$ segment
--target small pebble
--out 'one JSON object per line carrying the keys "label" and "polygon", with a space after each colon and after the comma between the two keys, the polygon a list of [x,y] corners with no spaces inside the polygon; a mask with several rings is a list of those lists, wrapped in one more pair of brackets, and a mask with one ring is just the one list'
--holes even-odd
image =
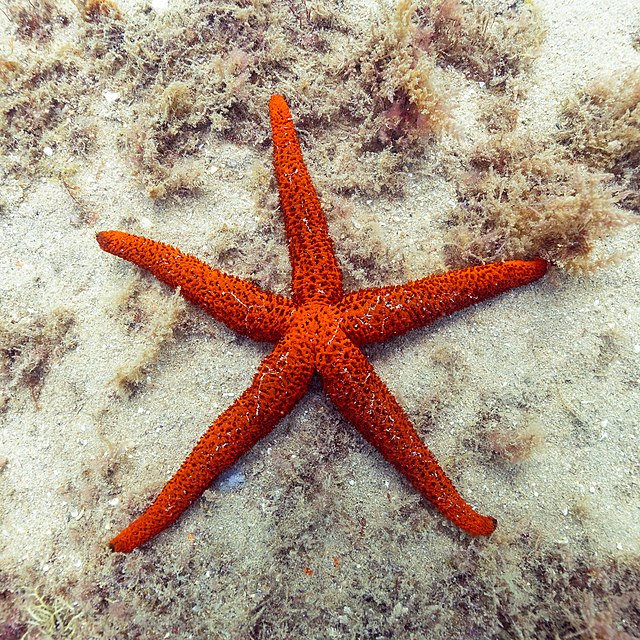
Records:
{"label": "small pebble", "polygon": [[103,96],[108,103],[113,103],[116,101],[120,98],[120,94],[117,92],[113,92],[107,90],[103,92]]}
{"label": "small pebble", "polygon": [[236,469],[232,469],[225,473],[221,474],[218,488],[220,492],[227,493],[240,488],[246,483],[246,475],[240,470]]}

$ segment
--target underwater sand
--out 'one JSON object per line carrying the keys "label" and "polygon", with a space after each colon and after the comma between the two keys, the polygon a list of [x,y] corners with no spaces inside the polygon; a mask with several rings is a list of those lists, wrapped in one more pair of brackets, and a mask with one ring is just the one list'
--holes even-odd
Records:
{"label": "underwater sand", "polygon": [[[553,270],[542,281],[365,352],[463,494],[479,511],[498,517],[499,528],[489,540],[471,540],[437,513],[335,412],[316,381],[295,410],[181,518],[178,523],[130,556],[111,555],[106,542],[145,508],[177,468],[210,422],[246,388],[268,347],[240,337],[185,303],[178,308],[180,319],[145,376],[141,390],[130,396],[115,393],[112,379],[151,344],[177,306],[170,291],[132,266],[100,251],[94,237],[98,230],[117,228],[167,242],[214,264],[210,246],[223,234],[232,248],[223,270],[246,278],[257,264],[269,262],[274,278],[263,286],[286,290],[289,271],[284,243],[274,242],[276,256],[256,254],[266,222],[255,213],[252,173],[270,157],[261,150],[219,143],[213,137],[204,152],[202,195],[178,203],[154,204],[133,178],[115,144],[105,143],[76,178],[97,216],[93,224],[81,224],[70,193],[56,179],[38,178],[24,191],[9,177],[2,187],[7,204],[0,216],[0,293],[3,323],[27,323],[55,312],[75,320],[65,339],[75,343],[50,368],[36,403],[27,387],[14,388],[0,419],[0,592],[6,618],[3,638],[20,637],[37,604],[36,591],[68,622],[77,613],[76,637],[90,638],[380,638],[459,637],[445,609],[459,605],[461,615],[497,618],[508,600],[514,611],[536,609],[528,585],[542,579],[542,567],[560,573],[590,564],[637,567],[640,550],[640,240],[633,226],[608,239],[608,250],[622,254],[620,261],[581,278]],[[640,7],[635,0],[600,1],[538,1],[549,32],[529,75],[530,90],[519,118],[533,134],[545,134],[562,99],[597,76],[640,65],[640,54],[629,45],[629,34],[640,28]],[[451,193],[442,180],[417,167],[408,178],[404,199],[350,200],[353,233],[389,248],[380,260],[399,260],[389,270],[403,279],[421,277],[440,264],[442,236],[435,223],[450,205]],[[494,459],[486,439],[495,431],[532,433],[540,441],[521,463]],[[124,290],[135,291],[147,315],[139,319],[117,305]],[[534,637],[524,622],[501,620],[506,637]],[[448,602],[449,587],[464,582],[471,598]],[[606,598],[597,600],[592,619],[615,606]],[[117,126],[105,109],[104,129],[115,137]],[[72,635],[60,626],[54,637]],[[342,239],[333,233],[339,257]],[[474,637],[488,637],[480,626]],[[32,637],[48,637],[35,628]]]}

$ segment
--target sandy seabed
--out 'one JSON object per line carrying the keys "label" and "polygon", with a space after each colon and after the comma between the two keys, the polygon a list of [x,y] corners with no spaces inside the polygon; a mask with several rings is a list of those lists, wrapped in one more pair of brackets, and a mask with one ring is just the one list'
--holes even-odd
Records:
{"label": "sandy seabed", "polygon": [[[554,270],[540,282],[365,352],[460,490],[475,507],[498,518],[499,528],[490,539],[471,539],[444,520],[337,414],[316,382],[294,411],[167,531],[129,556],[110,553],[106,543],[148,505],[213,419],[245,389],[268,347],[239,337],[183,302],[136,268],[98,250],[95,232],[116,227],[168,242],[217,266],[211,247],[225,238],[224,270],[247,278],[259,263],[270,263],[274,281],[258,283],[285,292],[289,274],[282,228],[273,235],[274,256],[255,254],[266,229],[279,224],[256,215],[253,173],[269,159],[269,151],[211,140],[204,155],[200,195],[159,205],[148,198],[115,145],[102,144],[76,178],[94,216],[79,221],[77,196],[58,179],[37,175],[27,186],[5,175],[0,216],[1,328],[25,339],[4,349],[7,364],[26,350],[47,354],[35,388],[8,378],[0,422],[0,637],[159,638],[640,638],[640,492],[640,241],[633,225],[606,239],[607,250],[622,256],[618,262],[579,278]],[[631,35],[640,29],[640,7],[635,0],[536,2],[549,31],[527,78],[528,93],[518,117],[532,135],[546,135],[561,101],[596,78],[640,66],[640,53],[631,46]],[[402,199],[350,200],[353,224],[340,223],[367,243],[371,235],[390,249],[379,260],[400,260],[390,271],[413,279],[427,274],[442,239],[434,219],[449,206],[450,192],[418,164],[408,176]],[[496,458],[495,438],[502,433],[522,433],[536,446],[519,462]],[[118,393],[112,382],[139,358],[151,360],[135,393]],[[105,107],[103,128],[112,132],[120,126]],[[345,237],[333,233],[339,256]]]}

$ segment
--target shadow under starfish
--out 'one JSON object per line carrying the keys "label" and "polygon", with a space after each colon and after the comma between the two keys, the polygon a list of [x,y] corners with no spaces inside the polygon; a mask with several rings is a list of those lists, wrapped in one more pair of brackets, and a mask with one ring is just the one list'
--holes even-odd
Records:
{"label": "shadow under starfish", "polygon": [[326,393],[345,418],[447,518],[472,535],[490,535],[498,522],[492,517],[479,514],[461,497],[427,446],[422,442],[406,414],[360,350],[360,345],[387,340],[505,291],[535,281],[544,275],[548,266],[544,260],[510,261],[477,266],[397,285],[345,293],[326,220],[303,159],[288,107],[282,96],[273,95],[270,102],[274,163],[292,270],[292,298],[275,295],[241,279],[223,273],[166,244],[118,231],[106,231],[96,234],[99,245],[105,251],[137,264],[171,287],[180,287],[180,294],[235,331],[256,340],[276,343],[272,352],[261,363],[250,387],[216,419],[149,508],[110,542],[113,551],[130,552],[168,527],[203,493],[220,473],[232,465],[288,414],[305,393],[315,370],[319,373]]}

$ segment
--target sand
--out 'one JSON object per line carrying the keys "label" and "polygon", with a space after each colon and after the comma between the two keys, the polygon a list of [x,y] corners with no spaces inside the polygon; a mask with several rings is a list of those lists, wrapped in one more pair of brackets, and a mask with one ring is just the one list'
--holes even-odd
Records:
{"label": "sand", "polygon": [[[46,637],[46,611],[55,619],[53,637],[108,638],[454,638],[471,628],[475,637],[563,637],[568,628],[599,639],[597,624],[629,630],[639,605],[625,590],[637,576],[640,547],[640,242],[634,226],[608,238],[607,250],[621,253],[620,261],[581,278],[554,270],[540,282],[365,352],[467,499],[481,511],[498,517],[500,527],[490,540],[472,540],[443,519],[335,412],[316,381],[298,407],[171,528],[131,556],[111,555],[106,542],[140,513],[176,469],[210,422],[246,388],[268,347],[238,336],[185,303],[136,268],[98,250],[94,233],[111,228],[143,233],[216,264],[211,247],[223,237],[229,248],[223,269],[246,278],[266,262],[272,277],[261,285],[286,293],[289,271],[280,220],[268,221],[256,212],[256,171],[263,171],[270,151],[209,140],[202,156],[203,186],[198,197],[157,205],[146,195],[114,142],[119,125],[105,100],[102,110],[105,139],[76,177],[89,221],[80,219],[79,206],[59,179],[39,175],[26,187],[9,174],[0,186],[5,206],[0,215],[0,294],[3,324],[32,333],[40,318],[52,343],[24,342],[18,349],[57,349],[36,399],[25,384],[12,386],[0,421],[0,612],[0,637]],[[630,46],[630,35],[640,27],[640,5],[633,0],[610,1],[536,1],[549,30],[526,81],[530,90],[519,115],[521,124],[537,136],[548,132],[561,101],[596,77],[640,65],[640,53]],[[402,199],[349,200],[351,221],[329,219],[339,256],[347,233],[388,248],[377,260],[390,262],[388,284],[424,275],[441,264],[442,232],[435,223],[450,204],[451,189],[418,165],[411,173]],[[136,394],[117,393],[113,380],[153,344],[159,349]],[[518,432],[531,439],[533,450],[517,463],[495,457],[487,443],[497,434]],[[257,254],[265,227],[275,227],[274,256]],[[579,582],[580,599],[571,610],[551,607]]]}

